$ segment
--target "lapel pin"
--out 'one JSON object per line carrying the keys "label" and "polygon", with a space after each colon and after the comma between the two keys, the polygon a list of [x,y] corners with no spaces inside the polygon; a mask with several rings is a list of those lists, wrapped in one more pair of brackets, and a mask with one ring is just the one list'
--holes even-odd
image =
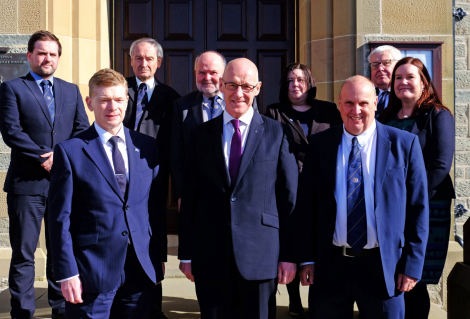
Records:
{"label": "lapel pin", "polygon": [[259,131],[255,130],[255,134],[256,133]]}
{"label": "lapel pin", "polygon": [[136,148],[135,149],[136,152],[140,152],[140,149]]}
{"label": "lapel pin", "polygon": [[293,119],[288,119],[292,122],[293,122]]}

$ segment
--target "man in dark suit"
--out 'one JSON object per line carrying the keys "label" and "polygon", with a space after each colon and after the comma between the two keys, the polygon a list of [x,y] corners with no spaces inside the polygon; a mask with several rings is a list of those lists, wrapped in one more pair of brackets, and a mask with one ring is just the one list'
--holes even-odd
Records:
{"label": "man in dark suit", "polygon": [[351,318],[353,314],[353,303],[357,303],[362,318],[404,318],[403,292],[411,290],[421,277],[428,234],[428,202],[426,173],[418,138],[414,135],[376,122],[374,116],[377,101],[374,85],[363,76],[353,76],[343,84],[338,100],[344,126],[337,126],[312,136],[299,186],[297,228],[300,240],[298,244],[298,260],[301,264],[300,276],[303,284],[310,284],[309,303],[311,318]]}
{"label": "man in dark suit", "polygon": [[281,124],[258,114],[251,106],[261,87],[256,66],[248,59],[241,58],[230,61],[224,73],[221,86],[226,106],[223,115],[194,129],[190,138],[184,189],[180,216],[179,249],[180,268],[187,278],[194,281],[202,318],[275,318],[275,294],[278,282],[286,284],[294,279],[296,267],[289,259],[289,235],[287,226],[295,203],[298,174],[294,155],[290,152],[285,132]]}
{"label": "man in dark suit", "polygon": [[[130,48],[131,63],[135,76],[127,78],[129,99],[127,108],[123,123],[125,127],[143,133],[156,139],[160,160],[160,173],[164,182],[164,187],[159,194],[162,209],[166,209],[166,200],[168,195],[169,177],[169,152],[171,136],[171,124],[173,101],[181,96],[175,90],[157,80],[155,76],[156,71],[161,65],[163,57],[163,50],[160,44],[152,38],[142,38],[133,42]],[[167,318],[162,311],[162,285],[155,286],[156,292],[156,301],[154,305],[154,317],[162,319]]]}
{"label": "man in dark suit", "polygon": [[371,69],[371,79],[375,86],[378,98],[377,109],[374,117],[378,118],[384,109],[388,106],[389,98],[389,93],[391,89],[391,77],[396,64],[402,57],[401,51],[392,46],[388,45],[384,45],[376,48],[369,54],[368,59]]}
{"label": "man in dark suit", "polygon": [[[212,51],[206,51],[195,59],[195,72],[197,91],[192,92],[176,100],[174,106],[172,123],[171,152],[171,174],[174,196],[178,201],[178,208],[180,207],[183,188],[183,170],[185,163],[188,144],[192,129],[199,125],[220,115],[225,108],[224,95],[219,89],[221,85],[220,80],[226,65],[226,60],[220,53]],[[258,111],[256,100],[254,98],[253,105],[254,110]]]}
{"label": "man in dark suit", "polygon": [[155,139],[123,127],[122,123],[127,105],[127,83],[122,75],[110,69],[103,69],[91,77],[89,85],[90,95],[86,99],[88,107],[95,114],[95,123],[87,130],[67,141],[62,142],[55,147],[55,164],[51,174],[49,223],[48,223],[54,270],[67,303],[65,307],[67,318],[148,318],[150,307],[154,299],[154,285],[162,281],[164,273],[163,261],[166,257],[166,235],[165,212],[158,208],[157,195],[161,188],[159,177],[158,154]]}
{"label": "man in dark suit", "polygon": [[[28,43],[27,58],[32,71],[26,76],[2,83],[0,90],[0,127],[3,140],[11,149],[11,161],[3,190],[8,193],[7,198],[12,254],[9,275],[9,287],[11,295],[11,317],[16,318],[32,318],[35,310],[34,277],[34,255],[39,237],[42,219],[46,216],[50,171],[53,164],[53,148],[57,144],[88,128],[89,124],[78,87],[53,76],[61,55],[61,44],[56,36],[46,31],[38,31],[32,35]],[[52,272],[48,238],[46,229],[47,264],[46,273],[48,280],[48,299],[52,309],[52,318],[63,318],[65,302],[59,287],[55,282]]]}

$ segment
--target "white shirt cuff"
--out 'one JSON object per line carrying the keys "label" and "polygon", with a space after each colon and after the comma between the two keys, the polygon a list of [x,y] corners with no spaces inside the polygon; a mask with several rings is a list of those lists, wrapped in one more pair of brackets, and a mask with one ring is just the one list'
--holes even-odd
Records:
{"label": "white shirt cuff", "polygon": [[181,263],[191,263],[191,260],[180,260]]}
{"label": "white shirt cuff", "polygon": [[59,283],[64,282],[79,276],[79,274],[76,275],[65,279],[57,280],[55,281]]}
{"label": "white shirt cuff", "polygon": [[304,262],[306,263],[301,263],[300,266],[308,265],[311,264],[315,264],[315,262]]}

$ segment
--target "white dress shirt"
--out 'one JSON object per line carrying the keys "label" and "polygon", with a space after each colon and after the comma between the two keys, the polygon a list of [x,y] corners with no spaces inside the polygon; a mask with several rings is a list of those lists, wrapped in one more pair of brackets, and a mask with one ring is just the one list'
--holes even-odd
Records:
{"label": "white dress shirt", "polygon": [[[368,249],[378,247],[377,230],[376,225],[374,203],[374,194],[376,154],[377,142],[376,122],[374,120],[371,126],[363,133],[357,136],[359,147],[361,153],[362,167],[367,224],[367,244],[363,248]],[[343,124],[343,132],[342,141],[338,149],[336,171],[336,184],[334,193],[337,204],[335,231],[333,239],[333,244],[337,246],[343,246],[350,247],[347,241],[347,173],[349,157],[351,150],[353,136],[346,131]]]}
{"label": "white dress shirt", "polygon": [[[211,107],[212,101],[207,97],[203,94],[203,100],[202,104],[203,112],[203,122],[207,122],[210,119],[212,119],[211,111]],[[225,110],[225,106],[224,97],[223,93],[219,92],[214,100],[214,106],[217,107],[221,107],[223,112]]]}
{"label": "white dress shirt", "polygon": [[[113,135],[102,128],[94,121],[94,125],[97,132],[102,143],[107,156],[111,166],[114,172],[114,166],[112,156],[112,146],[109,140]],[[122,123],[118,133],[115,135],[121,137],[118,141],[118,147],[122,155],[124,161],[126,173],[127,180],[129,181],[129,171],[128,164],[127,147],[125,141],[125,135]],[[63,282],[79,276],[78,273],[77,275],[65,279],[57,280],[55,282]]]}
{"label": "white dress shirt", "polygon": [[[228,171],[229,167],[229,163],[231,143],[233,135],[235,130],[231,122],[232,119],[234,119],[228,112],[224,111],[223,116],[223,124],[224,122],[223,131],[223,148],[226,166]],[[239,118],[239,128],[241,133],[242,141],[242,155],[245,147],[246,140],[254,113],[253,108],[250,106],[248,110],[244,115]],[[185,263],[190,263],[192,260],[180,260],[180,262]]]}
{"label": "white dress shirt", "polygon": [[147,87],[147,92],[148,100],[149,102],[154,91],[156,85],[158,85],[158,82],[156,82],[154,77],[151,77],[148,81],[144,82],[143,82],[136,77],[137,86],[137,90],[138,90],[141,83],[145,83]]}

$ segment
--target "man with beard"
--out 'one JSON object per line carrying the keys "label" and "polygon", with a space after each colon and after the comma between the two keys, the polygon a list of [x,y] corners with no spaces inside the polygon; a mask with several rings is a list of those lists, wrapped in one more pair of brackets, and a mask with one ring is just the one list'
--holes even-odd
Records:
{"label": "man with beard", "polygon": [[402,57],[401,52],[393,46],[388,45],[384,45],[378,47],[371,52],[368,58],[371,69],[371,80],[374,84],[378,98],[377,107],[375,118],[377,119],[385,108],[388,106],[391,81],[391,75],[396,64]]}
{"label": "man with beard", "polygon": [[[0,127],[3,140],[11,149],[11,161],[3,189],[7,194],[7,201],[10,226],[10,240],[12,255],[9,273],[9,287],[11,295],[11,318],[32,318],[35,312],[34,271],[34,256],[37,246],[43,217],[46,217],[50,173],[53,163],[53,149],[55,145],[70,138],[89,127],[89,123],[78,87],[53,76],[58,65],[62,50],[59,40],[55,35],[47,31],[38,31],[32,35],[28,43],[27,59],[32,70],[27,75],[4,83],[0,86]],[[46,273],[48,280],[48,298],[52,311],[52,318],[63,318],[65,301],[60,289],[60,285],[55,282],[52,271],[47,227],[46,238],[47,256]]]}
{"label": "man with beard", "polygon": [[[172,124],[172,136],[170,158],[171,163],[170,166],[174,197],[178,199],[178,211],[181,204],[181,198],[183,187],[183,170],[186,158],[186,152],[190,134],[193,128],[222,114],[225,108],[224,96],[219,90],[220,84],[220,78],[222,77],[226,64],[226,60],[220,53],[212,51],[207,51],[195,58],[195,70],[197,90],[186,95],[176,100],[174,104]],[[258,111],[255,99],[253,105],[254,110]]]}

